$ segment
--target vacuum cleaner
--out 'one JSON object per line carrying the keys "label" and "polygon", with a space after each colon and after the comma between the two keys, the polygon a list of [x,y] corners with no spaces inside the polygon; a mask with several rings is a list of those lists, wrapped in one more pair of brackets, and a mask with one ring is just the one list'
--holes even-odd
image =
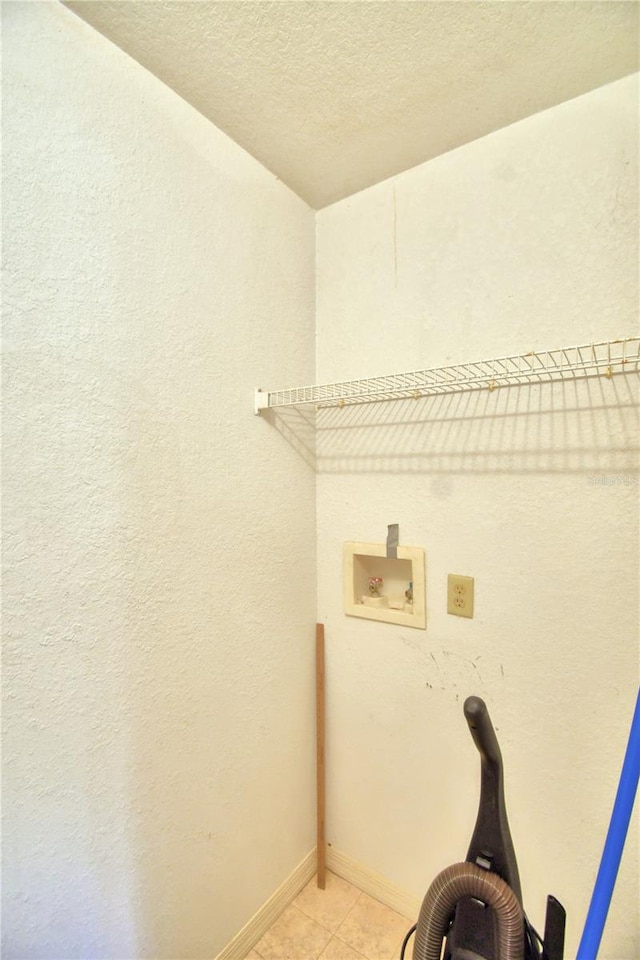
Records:
{"label": "vacuum cleaner", "polygon": [[505,807],[502,756],[485,702],[472,695],[464,702],[464,713],[470,732],[481,758],[481,792],[477,819],[465,861],[449,866],[435,878],[424,898],[417,923],[405,937],[401,953],[403,959],[409,938],[415,933],[413,960],[563,960],[566,914],[559,901],[549,894],[547,901],[544,936],[540,937],[528,920],[523,907],[519,874]]}

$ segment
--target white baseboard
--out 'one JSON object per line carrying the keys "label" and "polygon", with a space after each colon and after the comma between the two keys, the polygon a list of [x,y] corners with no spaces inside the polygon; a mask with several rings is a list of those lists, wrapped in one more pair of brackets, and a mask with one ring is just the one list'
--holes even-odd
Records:
{"label": "white baseboard", "polygon": [[214,960],[243,960],[249,952],[315,874],[317,866],[317,856],[315,847],[301,862],[274,893],[240,931],[223,949]]}
{"label": "white baseboard", "polygon": [[326,862],[327,868],[352,884],[375,899],[414,922],[417,920],[421,905],[421,900],[410,894],[362,864],[354,860],[346,854],[330,846],[327,850]]}

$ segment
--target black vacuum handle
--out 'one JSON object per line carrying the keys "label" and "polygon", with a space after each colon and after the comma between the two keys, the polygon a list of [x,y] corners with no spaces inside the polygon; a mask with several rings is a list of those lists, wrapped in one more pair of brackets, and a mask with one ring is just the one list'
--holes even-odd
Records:
{"label": "black vacuum handle", "polygon": [[502,767],[502,756],[494,729],[490,719],[487,707],[483,700],[475,696],[469,696],[464,703],[464,712],[471,735],[482,759],[495,766]]}
{"label": "black vacuum handle", "polygon": [[501,876],[511,888],[522,905],[522,895],[516,858],[508,822],[504,794],[504,783],[502,757],[494,729],[485,703],[480,697],[469,696],[464,703],[464,712],[472,737],[481,757],[481,781],[480,802],[475,827],[467,854],[467,861],[484,866]]}

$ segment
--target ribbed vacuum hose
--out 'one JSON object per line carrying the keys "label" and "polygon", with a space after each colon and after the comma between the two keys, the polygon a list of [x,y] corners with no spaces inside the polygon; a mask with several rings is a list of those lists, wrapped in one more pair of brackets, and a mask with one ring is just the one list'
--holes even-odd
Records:
{"label": "ribbed vacuum hose", "polygon": [[448,924],[457,902],[462,898],[471,897],[488,904],[495,912],[498,935],[498,954],[495,960],[524,960],[524,927],[522,909],[515,894],[502,878],[469,862],[462,862],[448,867],[435,878],[424,898],[419,916],[414,944],[413,960],[440,960],[443,939],[447,931]]}

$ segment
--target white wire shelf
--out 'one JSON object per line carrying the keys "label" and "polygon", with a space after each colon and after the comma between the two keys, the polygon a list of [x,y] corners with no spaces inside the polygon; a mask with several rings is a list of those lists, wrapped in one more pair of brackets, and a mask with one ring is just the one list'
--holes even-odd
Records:
{"label": "white wire shelf", "polygon": [[487,389],[491,391],[504,386],[580,379],[593,376],[613,377],[618,374],[638,372],[640,365],[640,336],[619,339],[485,360],[364,379],[271,391],[255,390],[255,414],[270,408],[288,406],[313,405],[320,408],[421,397],[471,390]]}

